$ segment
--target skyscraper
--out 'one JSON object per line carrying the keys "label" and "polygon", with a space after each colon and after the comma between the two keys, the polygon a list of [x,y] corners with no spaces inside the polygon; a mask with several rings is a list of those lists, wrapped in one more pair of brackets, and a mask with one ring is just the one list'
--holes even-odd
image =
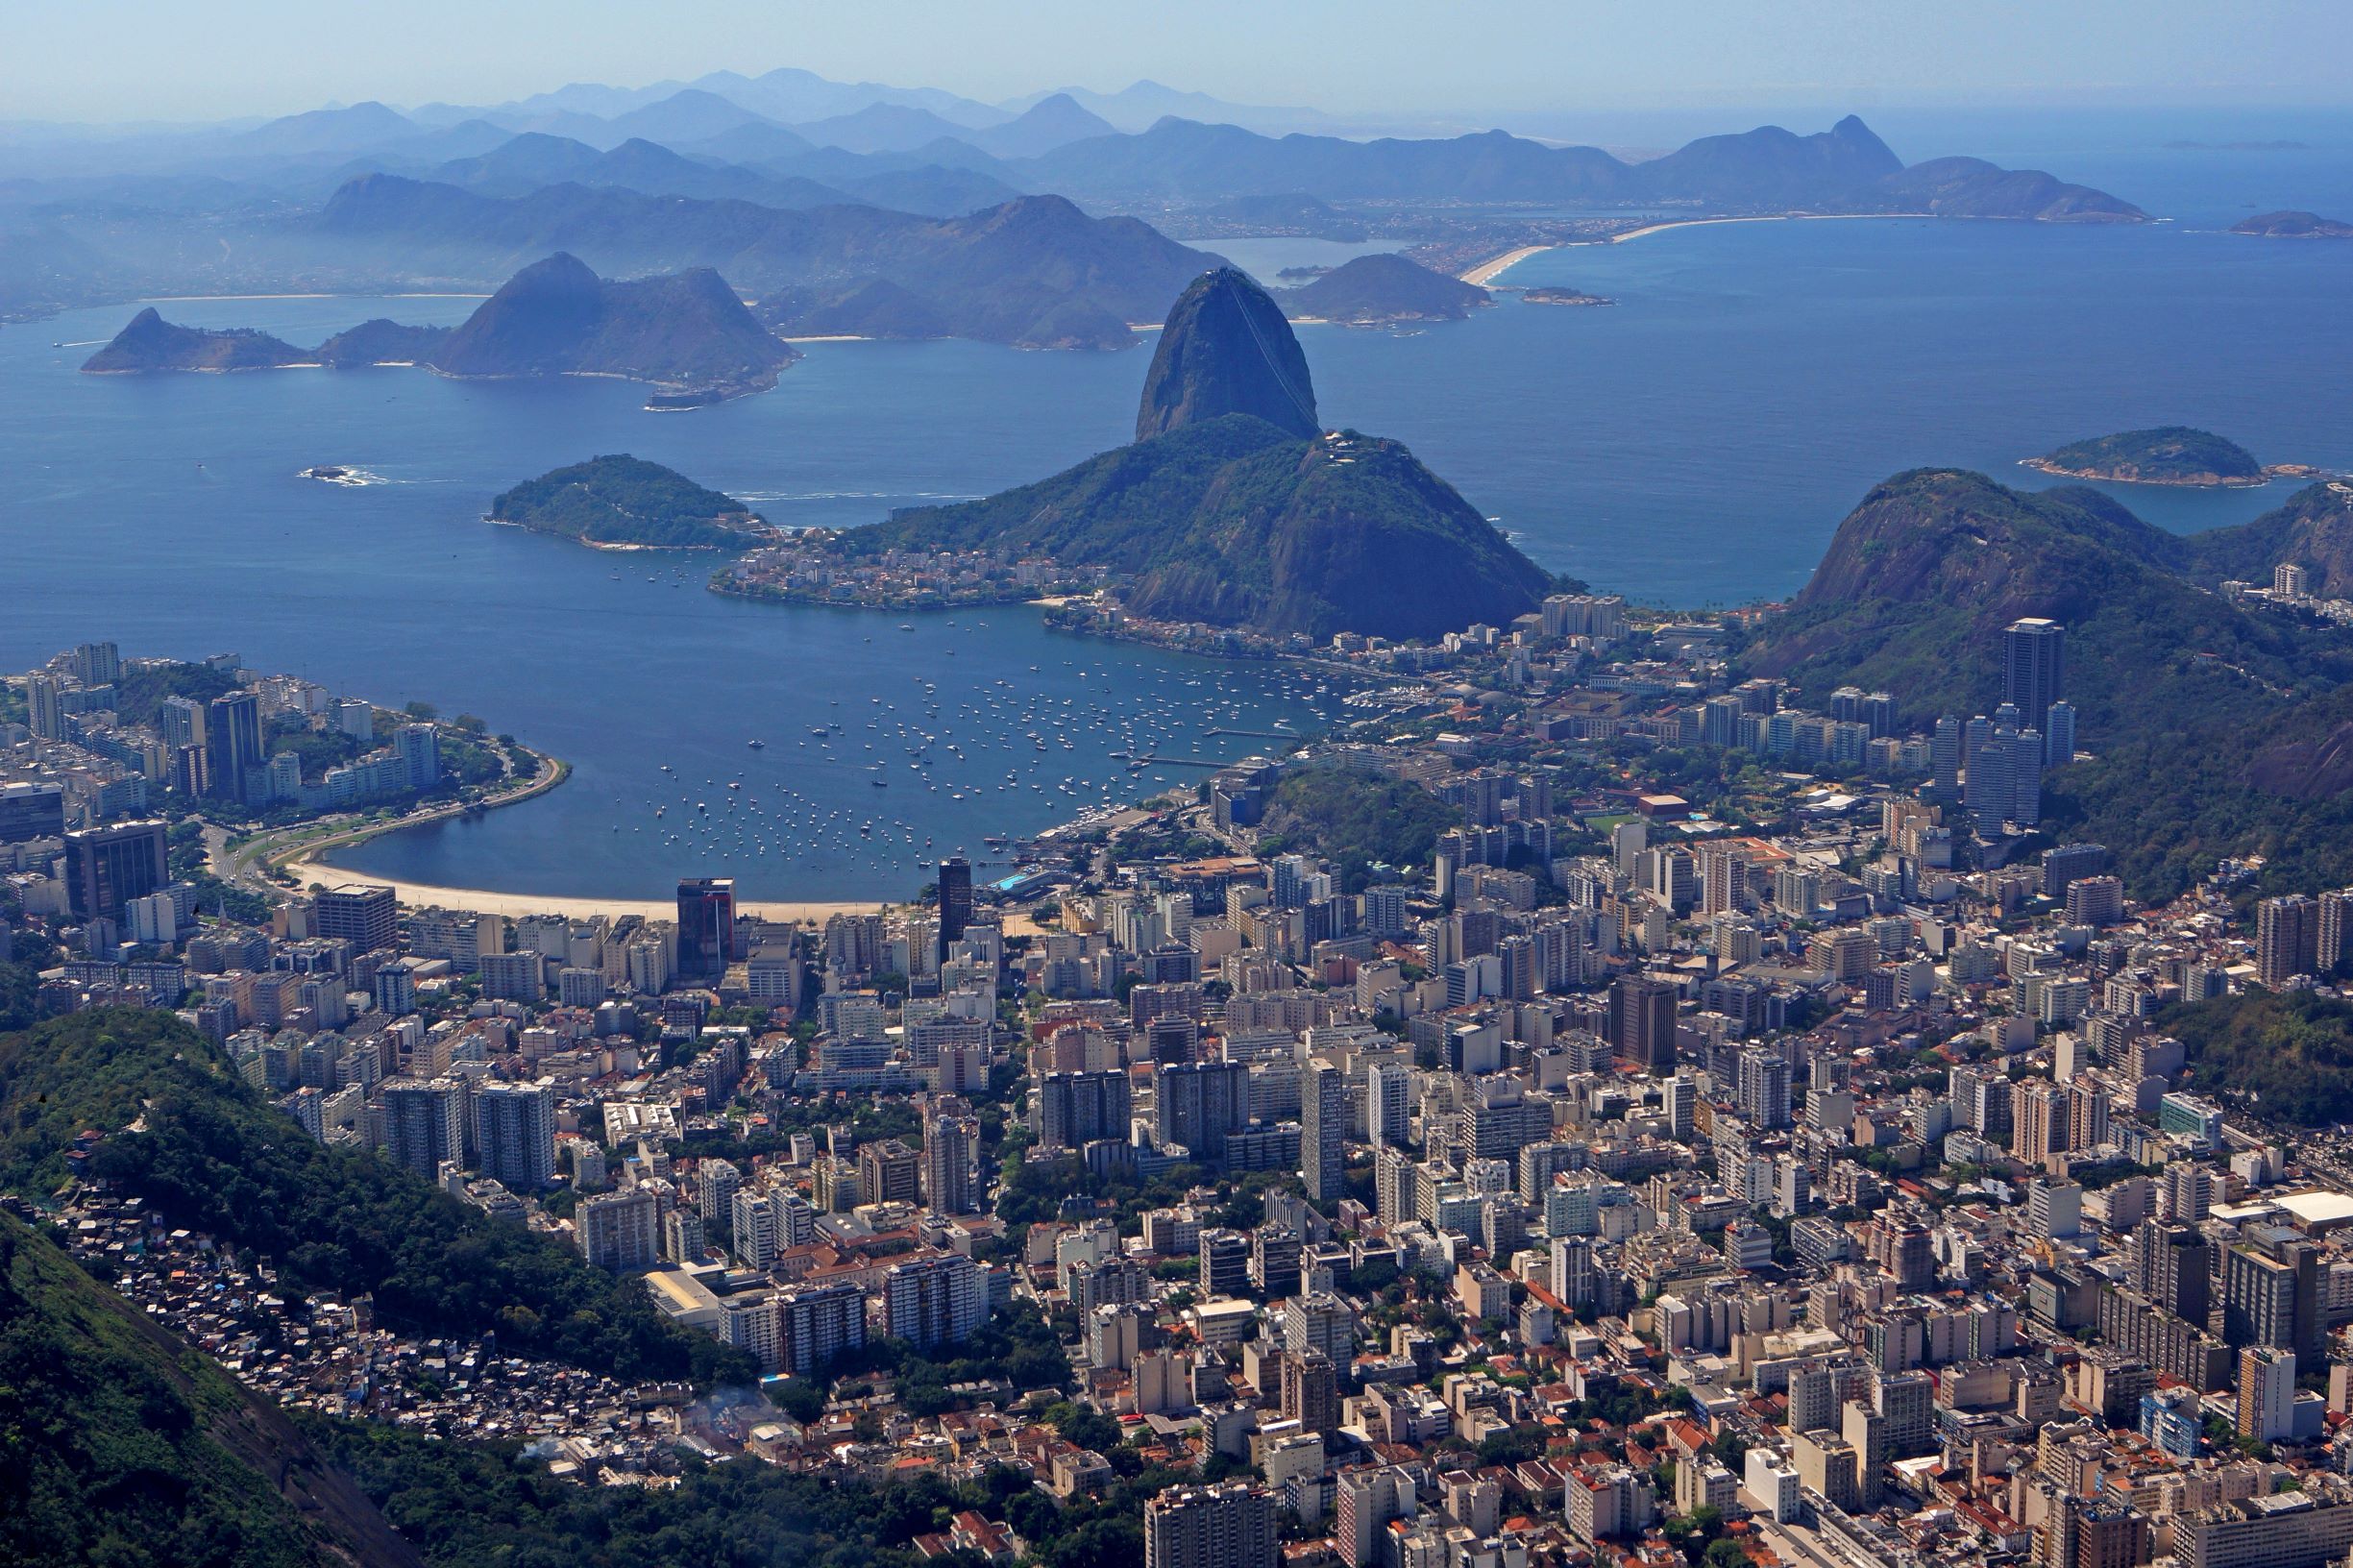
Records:
{"label": "skyscraper", "polygon": [[1657,1075],[1671,1074],[1676,1064],[1678,990],[1671,982],[1641,976],[1630,976],[1617,980],[1611,987],[1609,1018],[1613,1043],[1620,1054]]}
{"label": "skyscraper", "polygon": [[1128,1135],[1131,1099],[1127,1075],[1121,1070],[1047,1073],[1038,1082],[1040,1142],[1045,1148],[1075,1149],[1104,1139],[1124,1140]]}
{"label": "skyscraper", "polygon": [[970,921],[972,910],[971,870],[968,861],[963,857],[954,857],[939,865],[937,875],[940,903],[940,916],[937,936],[937,957],[944,964],[952,944],[962,940]]}
{"label": "skyscraper", "polygon": [[676,892],[677,971],[680,975],[704,977],[723,974],[734,956],[734,883],[732,878],[682,878]]}
{"label": "skyscraper", "polygon": [[980,1136],[978,1119],[968,1116],[941,1116],[934,1118],[925,1134],[921,1155],[923,1198],[928,1207],[936,1213],[947,1214],[971,1213],[980,1209],[975,1172]]}
{"label": "skyscraper", "polygon": [[239,690],[214,698],[209,705],[207,727],[208,775],[213,797],[241,802],[246,798],[246,772],[263,764],[263,734],[257,693]]}
{"label": "skyscraper", "polygon": [[384,885],[344,884],[314,895],[314,932],[322,938],[349,941],[355,954],[393,947],[397,932],[397,900],[393,888]]}
{"label": "skyscraper", "polygon": [[464,1088],[452,1079],[391,1078],[380,1085],[379,1095],[383,1111],[384,1153],[397,1164],[429,1181],[436,1179],[441,1163],[462,1158]]}
{"label": "skyscraper", "polygon": [[1343,1135],[1347,1114],[1346,1076],[1340,1068],[1327,1062],[1312,1062],[1309,1066],[1302,1087],[1302,1174],[1309,1198],[1321,1202],[1336,1201],[1343,1193]]}
{"label": "skyscraper", "polygon": [[1157,1136],[1161,1145],[1183,1145],[1196,1162],[1214,1164],[1223,1158],[1227,1134],[1241,1130],[1249,1120],[1248,1067],[1242,1063],[1211,1062],[1163,1066],[1156,1078]]}
{"label": "skyscraper", "polygon": [[969,1339],[988,1315],[988,1286],[981,1269],[971,1259],[951,1253],[895,1265],[885,1274],[884,1294],[888,1333],[925,1352]]}
{"label": "skyscraper", "polygon": [[2266,986],[2276,987],[2296,976],[2316,972],[2320,909],[2315,901],[2300,894],[2261,900],[2257,907],[2257,977]]}
{"label": "skyscraper", "polygon": [[2052,702],[2046,712],[2044,727],[2046,766],[2052,768],[2064,766],[2072,760],[2076,747],[2076,713],[2071,704],[2061,700]]}
{"label": "skyscraper", "polygon": [[2063,697],[2065,627],[2047,619],[2028,618],[2014,622],[2004,632],[2004,700],[2017,708],[2026,723],[2042,716]]}
{"label": "skyscraper", "polygon": [[483,1085],[475,1096],[477,1139],[481,1172],[519,1191],[532,1191],[546,1186],[555,1175],[555,1107],[552,1088],[545,1084],[493,1083]]}
{"label": "skyscraper", "polygon": [[160,821],[140,821],[73,831],[66,834],[67,889],[72,918],[85,921],[100,919],[123,919],[128,902],[150,895],[168,881],[167,824]]}

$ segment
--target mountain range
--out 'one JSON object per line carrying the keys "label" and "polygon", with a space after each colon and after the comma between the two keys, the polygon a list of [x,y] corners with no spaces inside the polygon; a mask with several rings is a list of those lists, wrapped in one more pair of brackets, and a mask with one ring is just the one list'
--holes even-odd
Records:
{"label": "mountain range", "polygon": [[898,511],[888,522],[839,536],[852,554],[896,548],[990,550],[1108,567],[1126,577],[1120,602],[1141,616],[1322,639],[1342,630],[1403,638],[1433,637],[1481,622],[1503,625],[1535,608],[1551,580],[1458,495],[1396,442],[1320,428],[1308,365],[1279,306],[1242,273],[1223,267],[1194,281],[1169,314],[1145,379],[1134,441],[1049,478],[974,502]]}

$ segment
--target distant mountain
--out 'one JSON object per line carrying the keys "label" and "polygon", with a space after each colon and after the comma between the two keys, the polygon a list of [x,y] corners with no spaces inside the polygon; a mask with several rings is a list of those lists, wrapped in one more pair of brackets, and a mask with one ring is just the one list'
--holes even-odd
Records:
{"label": "distant mountain", "polygon": [[960,139],[968,129],[921,109],[891,104],[875,104],[850,114],[795,125],[796,133],[818,146],[835,146],[853,153],[896,152],[911,151],[942,138]]}
{"label": "distant mountain", "polygon": [[716,272],[700,268],[671,275],[622,281],[602,280],[577,258],[560,252],[518,273],[448,337],[434,355],[433,368],[460,377],[522,377],[574,374],[609,375],[669,386],[754,390],[773,384],[776,372],[799,355],[762,327]]}
{"label": "distant mountain", "polygon": [[2353,224],[2322,217],[2313,212],[2301,210],[2280,210],[2253,216],[2232,226],[2231,233],[2274,238],[2353,238]]}
{"label": "distant mountain", "polygon": [[894,210],[942,217],[964,215],[1022,199],[1022,192],[980,171],[926,165],[917,168],[878,172],[845,182],[842,188],[850,199]]}
{"label": "distant mountain", "polygon": [[267,1568],[354,1563],[420,1568],[425,1560],[349,1477],[331,1463],[275,1404],[243,1388],[218,1366],[86,1272],[55,1242],[8,1214],[0,1213],[0,1448],[12,1456],[0,1520],[0,1559],[15,1562],[233,1563]]}
{"label": "distant mountain", "polygon": [[492,502],[488,520],[605,547],[739,550],[773,535],[761,517],[744,502],[698,484],[665,466],[620,453],[560,468],[502,493]]}
{"label": "distant mountain", "polygon": [[1080,140],[1015,166],[1032,184],[1100,202],[1178,201],[1205,203],[1298,191],[1329,201],[1570,202],[1622,206],[1665,203],[1731,211],[1851,211],[1932,210],[1949,215],[2136,222],[2146,215],[2117,199],[2031,171],[2013,173],[1972,159],[1937,159],[1909,170],[1857,117],[1848,116],[1827,132],[1802,136],[1771,125],[1739,135],[1704,137],[1659,159],[1630,164],[1598,148],[1551,146],[1494,131],[1443,139],[1385,138],[1362,141],[1301,134],[1272,138],[1238,127],[1166,118],[1140,135]]}
{"label": "distant mountain", "polygon": [[1977,159],[1947,158],[1923,162],[1881,180],[1855,196],[1857,206],[1875,200],[1887,210],[1928,212],[1938,216],[2021,219],[2047,222],[2091,223],[2140,223],[2148,215],[2137,207],[2091,187],[2064,183],[2042,171],[2005,170]]}
{"label": "distant mountain", "polygon": [[983,130],[963,132],[961,137],[995,157],[1009,159],[1036,157],[1064,145],[1091,137],[1117,134],[1113,124],[1080,106],[1068,93],[1056,93],[1039,101],[1011,122]]}
{"label": "distant mountain", "polygon": [[959,127],[988,127],[1013,118],[1007,111],[936,88],[896,86],[872,83],[838,83],[805,70],[785,66],[751,78],[730,71],[711,73],[689,84],[778,122],[793,123],[848,115],[878,103],[924,110]]}
{"label": "distant mountain", "polygon": [[656,102],[610,118],[610,132],[615,142],[640,138],[664,143],[705,138],[765,121],[765,117],[713,93],[690,87]]}
{"label": "distant mountain", "polygon": [[1276,296],[1286,313],[1295,319],[1310,318],[1351,324],[1371,324],[1411,320],[1461,320],[1476,308],[1493,303],[1488,290],[1432,270],[1394,253],[1377,253],[1356,257],[1300,288],[1283,290]]}
{"label": "distant mountain", "polygon": [[733,282],[763,295],[762,316],[788,335],[811,335],[785,306],[810,290],[841,290],[866,279],[883,279],[927,303],[953,335],[1029,346],[1119,347],[1134,341],[1129,323],[1158,318],[1189,280],[1217,258],[1174,243],[1135,218],[1092,219],[1060,197],[1031,197],[945,220],[862,207],[786,211],[741,203],[647,197],[622,189],[558,185],[514,200],[492,199],[447,186],[375,175],[340,189],[317,222],[322,234],[338,245],[421,274],[455,280],[500,275],[551,251],[567,251],[608,274],[720,266]]}
{"label": "distant mountain", "polygon": [[370,101],[344,108],[314,110],[276,119],[233,138],[238,152],[287,155],[355,152],[424,135],[427,129],[380,103]]}
{"label": "distant mountain", "polygon": [[153,306],[141,309],[110,342],[83,362],[82,371],[93,374],[118,374],[161,371],[226,371],[273,368],[311,361],[312,355],[271,335],[248,329],[220,331],[187,328],[165,322]]}
{"label": "distant mountain", "polygon": [[815,150],[815,144],[784,125],[759,121],[737,125],[709,137],[674,140],[673,149],[692,156],[734,163],[773,164],[799,158]]}
{"label": "distant mountain", "polygon": [[1238,269],[1224,268],[1204,275],[1189,286],[1170,310],[1146,378],[1136,427],[1137,441],[1233,414],[1248,414],[1302,440],[1321,434],[1311,376],[1302,351],[1275,301]]}
{"label": "distant mountain", "polygon": [[603,151],[573,139],[528,132],[479,157],[450,161],[431,171],[429,179],[491,195],[521,196],[558,184],[622,187],[649,194],[753,202],[764,206],[791,208],[857,202],[849,193],[808,180],[767,173],[744,166],[698,160],[639,137]]}
{"label": "distant mountain", "polygon": [[1204,93],[1172,88],[1149,80],[1140,80],[1115,92],[1104,93],[1077,86],[1013,101],[1005,107],[1023,110],[1050,96],[1065,96],[1121,132],[1140,132],[1170,116],[1205,122],[1244,126],[1269,135],[1300,130],[1332,128],[1332,117],[1316,110],[1294,107],[1250,106],[1227,102]]}
{"label": "distant mountain", "polygon": [[2262,484],[2267,478],[2262,463],[2237,443],[2204,430],[2175,426],[2130,431],[2071,443],[2029,462],[2027,466],[2060,476],[2123,482],[2208,487]]}
{"label": "distant mountain", "polygon": [[1626,193],[1633,199],[1697,201],[1751,206],[1803,206],[1827,194],[1852,191],[1900,173],[1903,162],[1857,116],[1848,115],[1824,134],[1801,136],[1777,126],[1701,138],[1658,159],[1634,165],[1625,174]]}
{"label": "distant mountain", "polygon": [[844,286],[788,289],[762,301],[762,308],[782,324],[789,335],[807,338],[841,337],[913,340],[951,337],[947,316],[935,304],[886,279],[869,278]]}
{"label": "distant mountain", "polygon": [[1395,637],[1429,637],[1482,622],[1504,625],[1535,607],[1550,578],[1397,442],[1316,429],[1311,383],[1290,329],[1262,291],[1231,270],[1211,274],[1186,292],[1164,326],[1139,415],[1139,440],[1041,482],[967,504],[899,511],[888,522],[841,536],[853,554],[899,546],[1002,550],[1104,566],[1123,575],[1122,602],[1137,615],[1323,638],[1344,629]]}
{"label": "distant mountain", "polygon": [[1204,215],[1259,234],[1297,234],[1350,243],[1364,241],[1368,232],[1363,222],[1307,193],[1294,191],[1234,197],[1206,208]]}

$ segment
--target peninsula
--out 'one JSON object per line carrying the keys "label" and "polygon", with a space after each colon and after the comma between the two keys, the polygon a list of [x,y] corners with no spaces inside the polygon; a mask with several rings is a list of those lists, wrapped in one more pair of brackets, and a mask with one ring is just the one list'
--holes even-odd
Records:
{"label": "peninsula", "polygon": [[1466,318],[1472,310],[1493,304],[1486,289],[1433,270],[1396,253],[1377,253],[1354,258],[1299,287],[1282,290],[1276,297],[1291,320],[1330,322],[1347,325],[1383,325],[1410,321],[1455,321]]}

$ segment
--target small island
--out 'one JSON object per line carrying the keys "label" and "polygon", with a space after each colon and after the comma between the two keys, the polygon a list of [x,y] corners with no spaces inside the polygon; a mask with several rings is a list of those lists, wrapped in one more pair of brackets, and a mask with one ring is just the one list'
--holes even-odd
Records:
{"label": "small island", "polygon": [[2353,223],[2327,218],[2306,210],[2281,210],[2249,217],[2233,226],[2230,233],[2269,238],[2353,238]]}
{"label": "small island", "polygon": [[701,486],[666,466],[617,453],[560,468],[506,491],[494,500],[486,521],[571,538],[593,548],[610,550],[703,550],[739,551],[776,540],[781,534],[743,502]]}
{"label": "small island", "polygon": [[2022,466],[2061,477],[2143,484],[2203,487],[2260,486],[2271,477],[2248,451],[2226,438],[2189,427],[2164,427],[2124,432],[2073,442],[2044,455],[2023,460]]}
{"label": "small island", "polygon": [[1327,322],[1350,325],[1385,325],[1408,321],[1449,321],[1464,319],[1473,310],[1493,303],[1486,289],[1434,271],[1395,253],[1377,253],[1356,257],[1301,287],[1282,290],[1275,295],[1285,314],[1295,321]]}
{"label": "small island", "polygon": [[1614,301],[1607,298],[1584,292],[1572,286],[1553,285],[1537,285],[1521,290],[1521,297],[1524,303],[1548,306],[1597,306],[1613,305]]}

